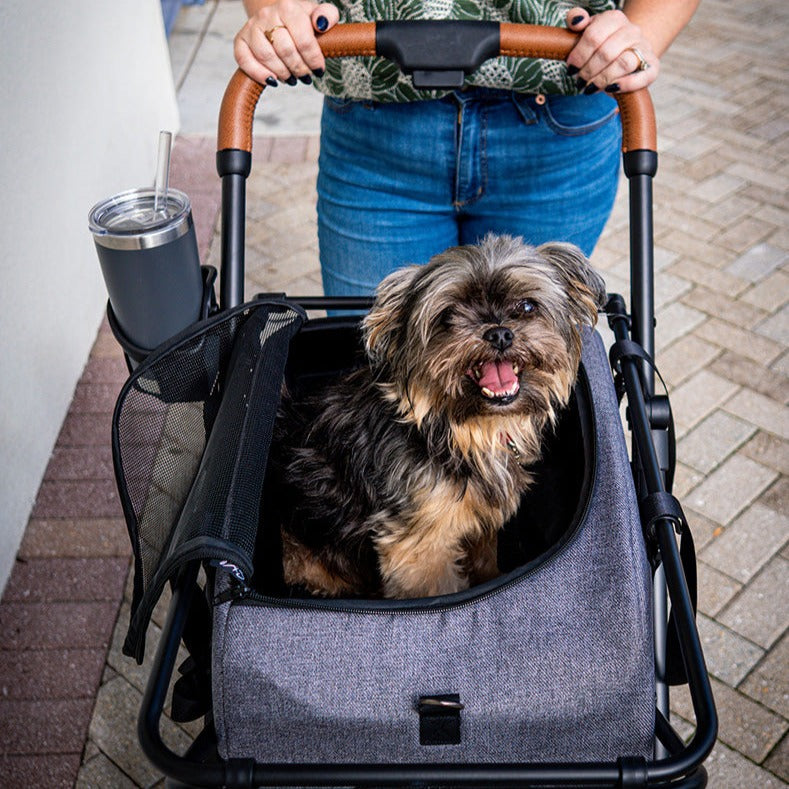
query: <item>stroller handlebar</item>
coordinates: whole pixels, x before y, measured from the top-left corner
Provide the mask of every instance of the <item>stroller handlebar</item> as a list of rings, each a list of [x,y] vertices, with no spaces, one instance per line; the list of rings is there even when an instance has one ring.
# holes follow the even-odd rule
[[[463,21],[429,20],[394,22],[341,24],[318,36],[318,41],[325,56],[329,58],[382,55],[397,61],[403,71],[428,80],[438,75],[438,80],[429,87],[460,87],[464,73],[470,73],[488,58],[498,55],[517,57],[565,60],[579,36],[565,29],[524,24]],[[239,150],[252,153],[252,126],[255,108],[264,88],[239,69],[230,80],[222,102],[219,117],[218,150]],[[653,104],[646,88],[634,92],[615,95],[620,111],[623,131],[622,152],[656,151],[656,125]]]

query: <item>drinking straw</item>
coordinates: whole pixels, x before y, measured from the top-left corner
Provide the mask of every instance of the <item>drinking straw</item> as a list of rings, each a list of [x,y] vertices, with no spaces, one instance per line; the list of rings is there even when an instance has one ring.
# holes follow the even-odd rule
[[[169,182],[169,173],[172,137],[171,132],[165,131],[160,131],[157,161],[157,166],[154,185],[155,198],[154,201],[154,214],[158,214],[161,211],[166,211],[167,203],[167,197]]]

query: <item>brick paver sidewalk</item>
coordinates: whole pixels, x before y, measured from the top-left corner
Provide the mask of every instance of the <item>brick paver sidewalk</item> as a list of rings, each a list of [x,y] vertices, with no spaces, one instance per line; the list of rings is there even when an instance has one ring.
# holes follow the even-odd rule
[[[699,552],[699,624],[721,719],[719,741],[708,764],[711,788],[782,787],[789,778],[789,526],[787,501],[789,364],[789,213],[786,190],[789,162],[789,59],[785,42],[789,29],[789,6],[764,0],[733,4],[720,0],[704,0],[694,21],[665,59],[663,72],[653,94],[658,114],[660,165],[655,192],[659,366],[671,389],[679,440],[676,490],[688,512]],[[100,332],[48,467],[0,613],[0,786],[152,787],[161,780],[139,751],[135,736],[136,717],[147,672],[120,655],[120,642],[128,622],[129,550],[113,482],[108,420],[126,369],[106,326]],[[320,293],[314,214],[317,138],[257,138],[254,171],[248,186],[247,295],[266,289],[305,295]],[[220,189],[213,168],[213,138],[181,137],[175,146],[173,182],[192,196],[203,262],[217,264],[216,224]],[[609,289],[627,293],[627,206],[624,188],[593,261],[605,274]],[[691,731],[689,699],[682,691],[673,693],[674,719],[685,734]],[[194,730],[166,722],[164,737],[180,748]],[[147,652],[153,654],[161,618],[160,607]]]

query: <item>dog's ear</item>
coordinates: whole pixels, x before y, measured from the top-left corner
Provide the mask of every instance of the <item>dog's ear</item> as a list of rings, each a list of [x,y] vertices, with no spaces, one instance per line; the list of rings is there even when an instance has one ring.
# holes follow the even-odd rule
[[[406,328],[408,296],[412,291],[412,285],[418,273],[424,267],[417,265],[412,265],[394,271],[382,280],[376,291],[376,299],[369,313],[362,323],[366,350],[371,361],[375,364],[392,363],[397,343],[392,341]]]
[[[570,243],[555,242],[544,244],[537,248],[537,253],[552,265],[559,275],[567,291],[572,308],[579,323],[586,323],[592,326],[596,324],[598,310],[606,305],[607,297],[605,284],[601,276],[594,270],[586,257],[578,247]]]

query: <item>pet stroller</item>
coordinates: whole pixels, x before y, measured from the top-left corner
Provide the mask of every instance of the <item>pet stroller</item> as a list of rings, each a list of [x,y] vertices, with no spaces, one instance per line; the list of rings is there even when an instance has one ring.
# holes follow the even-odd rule
[[[150,615],[167,583],[174,591],[139,718],[138,734],[147,757],[177,786],[539,786],[704,787],[704,760],[715,742],[717,719],[695,623],[695,561],[688,524],[671,490],[673,435],[669,405],[654,387],[651,182],[656,166],[654,112],[647,91],[618,96],[623,125],[624,168],[630,184],[632,289],[630,314],[620,296],[611,296],[605,311],[616,340],[607,359],[599,334],[587,331],[576,390],[536,469],[537,482],[500,538],[501,578],[454,595],[417,600],[283,599],[261,591],[267,557],[256,556],[259,526],[265,530],[265,471],[282,382],[304,391],[360,363],[358,316],[306,318],[306,309],[368,309],[370,299],[292,299],[274,293],[243,302],[245,182],[251,167],[252,119],[262,88],[238,71],[229,84],[221,110],[217,162],[222,181],[221,304],[213,300],[214,271],[204,266],[207,297],[204,318],[142,359],[125,343],[133,371],[118,399],[112,429],[117,478],[135,555],[133,610],[124,652],[142,662]],[[340,25],[319,39],[327,57],[383,55],[395,61],[419,86],[456,88],[482,61],[497,54],[564,59],[576,38],[566,30],[499,23],[389,23]],[[174,754],[160,737],[160,717],[172,684],[172,718],[205,723],[186,755]],[[687,745],[669,724],[668,686],[688,682],[698,725]],[[629,458],[617,398],[626,395],[632,446]],[[537,545],[527,526],[538,519],[553,539]],[[182,641],[189,653],[173,679]]]

